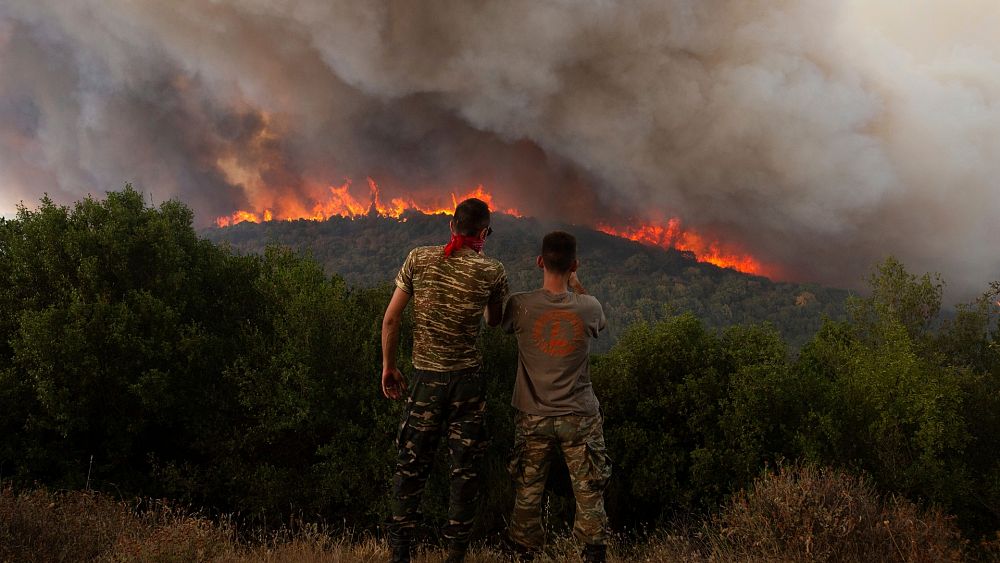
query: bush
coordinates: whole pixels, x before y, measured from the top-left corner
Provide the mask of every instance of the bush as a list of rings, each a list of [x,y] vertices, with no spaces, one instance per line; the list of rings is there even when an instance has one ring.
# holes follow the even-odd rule
[[[628,331],[610,353],[595,364],[594,384],[606,415],[605,431],[615,464],[608,507],[619,516],[655,521],[668,519],[678,512],[709,509],[735,489],[748,483],[763,464],[789,453],[790,433],[802,416],[804,389],[796,383],[787,366],[787,351],[779,335],[768,326],[734,328],[719,336],[688,313],[654,325],[639,325]]]
[[[36,483],[67,489],[91,487],[120,494],[168,498],[217,512],[239,512],[241,520],[275,524],[298,512],[310,519],[373,531],[385,518],[394,455],[392,443],[402,406],[379,396],[380,322],[391,288],[351,288],[338,276],[327,276],[316,262],[278,247],[244,257],[198,238],[191,226],[191,211],[175,201],[149,208],[139,193],[128,187],[101,200],[86,199],[69,209],[44,200],[37,211],[20,210],[15,220],[0,220],[0,477],[21,487]],[[757,476],[762,466],[799,459],[865,473],[877,489],[940,504],[978,538],[1000,529],[1000,352],[991,315],[995,295],[961,311],[948,323],[937,327],[930,317],[940,309],[940,284],[910,274],[892,260],[872,279],[873,296],[852,300],[850,321],[826,323],[793,362],[782,336],[770,325],[737,326],[718,332],[690,313],[631,327],[609,353],[594,360],[591,375],[605,414],[605,432],[614,470],[606,502],[615,527],[667,522],[679,515],[709,513]],[[502,533],[512,499],[506,468],[512,441],[510,395],[516,364],[513,338],[487,329],[480,342],[490,383],[488,424],[492,439],[486,458],[479,538]],[[572,517],[573,503],[566,472],[554,467],[547,507],[551,529],[564,529]],[[437,469],[430,480],[424,508],[432,528],[446,520],[447,472]],[[401,366],[408,370],[412,330],[407,323],[402,331]]]
[[[232,528],[223,523],[213,522],[197,514],[181,510],[161,502],[137,502],[131,505],[115,501],[100,493],[82,492],[68,492],[54,493],[41,489],[16,494],[8,487],[0,490],[0,560],[7,561],[137,561],[205,561],[231,553],[235,537]]]
[[[370,525],[383,518],[397,406],[378,397],[379,318],[388,294],[385,288],[353,290],[337,277],[328,278],[314,262],[276,248],[260,256],[239,256],[195,236],[190,211],[176,201],[148,208],[140,194],[128,187],[100,202],[89,198],[68,209],[44,200],[37,211],[21,209],[15,221],[0,221],[0,395],[0,469],[4,478],[21,483],[38,481],[58,487],[83,488],[89,478],[96,488],[173,498],[203,506],[280,520],[293,507],[329,519],[349,517],[357,524]]]
[[[720,535],[716,550],[725,554],[724,559],[750,561],[896,561],[919,562],[962,561],[963,543],[954,520],[935,509],[925,510],[900,497],[882,499],[866,481],[841,471],[805,465],[779,467],[776,472],[767,472],[747,490],[737,494],[714,522]]]

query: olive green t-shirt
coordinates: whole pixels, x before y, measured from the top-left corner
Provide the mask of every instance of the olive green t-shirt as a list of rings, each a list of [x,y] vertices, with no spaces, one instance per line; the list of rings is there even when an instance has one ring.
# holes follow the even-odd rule
[[[519,411],[532,415],[555,416],[570,414],[593,415],[598,413],[599,403],[593,391],[589,373],[590,343],[607,324],[600,302],[592,296],[573,293],[551,293],[544,289],[512,294],[505,305],[502,322],[502,329],[516,335],[518,346],[518,365],[512,404]]]
[[[414,331],[413,365],[416,369],[439,372],[464,370],[480,367],[481,356],[476,344],[484,309],[489,304],[502,303],[508,292],[508,281],[503,266],[499,261],[467,248],[460,249],[448,257],[444,257],[444,246],[415,247],[409,254],[395,280],[396,286],[412,295],[415,326]]]

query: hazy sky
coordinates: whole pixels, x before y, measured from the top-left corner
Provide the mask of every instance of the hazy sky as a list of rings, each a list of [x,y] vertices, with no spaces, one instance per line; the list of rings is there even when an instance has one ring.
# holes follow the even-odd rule
[[[240,208],[312,201],[345,177],[375,176],[391,194],[451,189],[483,182],[526,213],[592,224],[605,219],[661,220],[676,215],[693,228],[737,243],[764,261],[781,264],[794,278],[856,287],[873,262],[894,253],[914,271],[940,271],[958,297],[972,295],[1000,276],[1000,37],[1000,4],[994,1],[802,0],[664,0],[618,3],[603,1],[436,1],[222,0],[216,1],[36,0],[0,2],[0,213],[10,213],[18,200],[36,201],[43,191],[64,203],[132,181],[155,200],[177,197],[194,207],[201,225]]]

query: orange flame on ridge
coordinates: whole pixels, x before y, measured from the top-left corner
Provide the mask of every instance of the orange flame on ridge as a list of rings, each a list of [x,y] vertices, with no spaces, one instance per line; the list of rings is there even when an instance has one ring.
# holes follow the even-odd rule
[[[523,217],[517,208],[499,208],[493,195],[480,185],[462,195],[452,192],[448,201],[416,200],[412,197],[392,198],[387,202],[383,200],[378,184],[371,178],[367,178],[369,197],[367,202],[356,198],[351,192],[352,183],[349,179],[339,186],[329,186],[326,199],[315,203],[311,209],[296,203],[287,205],[288,210],[279,213],[267,207],[258,212],[239,210],[231,215],[218,217],[214,223],[219,227],[227,227],[243,222],[261,223],[276,220],[288,220],[305,219],[321,221],[334,217],[355,218],[371,215],[400,219],[406,211],[415,211],[427,214],[452,214],[459,201],[472,197],[485,201],[491,210],[518,217]],[[769,276],[773,270],[748,254],[733,250],[731,246],[688,229],[683,228],[679,219],[674,218],[667,221],[665,225],[652,223],[637,226],[617,227],[602,223],[597,225],[596,229],[607,234],[658,247],[692,252],[697,260],[749,274]]]
[[[287,220],[306,219],[323,221],[333,217],[356,218],[371,214],[392,218],[400,218],[404,212],[413,210],[426,214],[452,214],[458,203],[465,199],[475,197],[485,202],[492,211],[496,211],[521,218],[520,212],[514,208],[498,209],[492,194],[481,185],[463,194],[450,193],[450,206],[440,201],[417,201],[412,198],[393,198],[387,203],[382,200],[380,189],[373,178],[368,178],[369,192],[369,202],[364,202],[354,197],[350,191],[352,182],[348,179],[341,186],[328,186],[329,194],[325,200],[316,202],[310,210],[300,210],[276,214],[273,210],[266,208],[259,213],[245,210],[239,210],[231,215],[218,217],[214,223],[219,227],[227,227],[243,222],[259,223],[275,220]]]
[[[699,261],[710,263],[723,268],[731,268],[744,273],[767,276],[770,269],[752,256],[735,251],[718,241],[706,237],[692,230],[682,228],[680,220],[675,217],[667,221],[666,226],[654,224],[641,225],[636,227],[616,228],[606,224],[599,224],[596,229],[607,234],[658,247],[692,252]]]

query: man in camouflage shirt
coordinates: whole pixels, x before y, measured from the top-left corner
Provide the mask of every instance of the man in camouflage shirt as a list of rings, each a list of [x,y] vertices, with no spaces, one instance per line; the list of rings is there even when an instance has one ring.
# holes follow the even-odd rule
[[[537,263],[543,270],[543,288],[511,295],[504,309],[502,324],[504,331],[515,333],[518,344],[518,367],[512,403],[516,410],[514,451],[510,467],[515,489],[515,501],[509,532],[514,548],[526,560],[543,548],[542,499],[553,453],[560,450],[569,470],[576,501],[574,536],[585,545],[582,554],[584,562],[605,562],[608,533],[603,494],[612,470],[606,452],[599,404],[592,387],[589,374],[589,343],[606,325],[605,315],[598,300],[586,294],[577,277],[576,239],[567,232],[554,232],[545,236]]]
[[[414,305],[413,373],[410,379],[405,413],[397,437],[397,463],[393,481],[392,519],[388,528],[393,562],[409,561],[413,532],[418,523],[421,497],[440,437],[446,434],[451,466],[450,477],[449,520],[443,532],[449,544],[448,562],[462,562],[468,546],[479,495],[479,464],[485,447],[484,420],[486,407],[481,359],[476,343],[482,317],[491,327],[500,324],[502,304],[509,290],[503,264],[481,253],[486,237],[491,232],[489,207],[482,201],[471,197],[458,205],[451,223],[452,238],[447,246],[417,247],[410,252],[395,281],[396,288],[384,317],[382,331],[383,360],[382,389],[385,396],[395,400],[403,397],[406,383],[396,364],[400,326],[404,309],[412,298]]]

